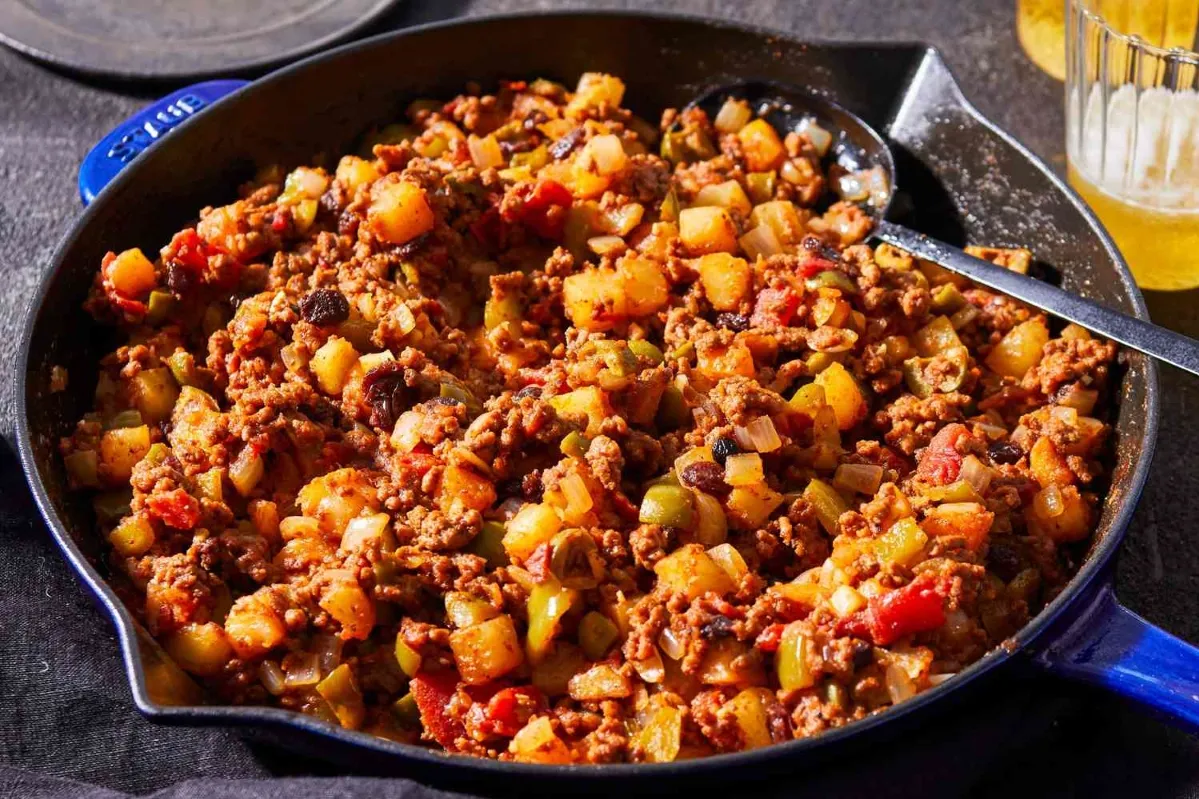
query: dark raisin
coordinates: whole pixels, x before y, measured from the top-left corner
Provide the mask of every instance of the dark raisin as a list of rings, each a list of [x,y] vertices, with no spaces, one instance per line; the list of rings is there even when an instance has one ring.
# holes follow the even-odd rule
[[[429,233],[424,233],[396,248],[395,252],[397,257],[401,259],[410,259],[422,247],[429,237]]]
[[[1025,568],[1026,559],[1018,544],[1008,538],[997,536],[990,541],[986,560],[987,570],[1006,582],[1010,581]]]
[[[717,463],[723,465],[729,456],[735,455],[741,453],[741,448],[733,438],[729,437],[722,437],[712,444],[712,449],[713,455]]]
[[[167,265],[166,278],[168,287],[177,295],[186,295],[195,283],[195,273],[191,270],[183,266],[174,263]]]
[[[437,396],[428,401],[433,404],[448,406],[453,406],[463,404],[460,400],[452,397],[442,396]]]
[[[871,645],[863,641],[858,640],[854,642],[854,650],[852,656],[852,663],[855,670],[863,669],[873,663],[874,659],[873,649]]]
[[[719,497],[727,496],[732,488],[724,481],[724,470],[719,464],[708,461],[696,461],[686,466],[680,475],[680,480],[686,485],[708,494]]]
[[[992,444],[989,448],[988,453],[994,463],[999,464],[1013,464],[1019,461],[1024,454],[1022,449],[1017,445],[1009,440],[1004,440]]]
[[[554,142],[549,148],[549,152],[554,160],[562,160],[568,156],[582,141],[585,135],[585,130],[581,127],[577,127]]]
[[[404,368],[394,361],[388,361],[376,367],[366,374],[363,379],[363,392],[367,402],[371,407],[370,423],[378,428],[391,429],[400,415],[412,402],[404,376]]]
[[[718,615],[713,618],[709,621],[701,626],[700,633],[703,638],[710,640],[726,637],[734,635],[735,622],[726,616]]]
[[[535,470],[525,475],[521,483],[523,497],[530,502],[540,502],[544,491],[541,470]]]
[[[741,332],[748,329],[750,325],[750,319],[745,315],[726,312],[722,312],[716,317],[715,322],[717,326],[731,330],[735,332]]]
[[[334,289],[317,289],[310,292],[300,301],[299,306],[302,318],[309,323],[320,326],[327,326],[337,324],[346,320],[349,316],[350,309],[348,301],[342,293]]]
[[[528,385],[519,390],[515,395],[515,399],[521,399],[527,397],[532,397],[539,398],[541,395],[541,388],[536,385]]]
[[[534,109],[523,121],[522,125],[523,129],[530,132],[536,130],[538,126],[549,120],[547,115],[539,109]]]

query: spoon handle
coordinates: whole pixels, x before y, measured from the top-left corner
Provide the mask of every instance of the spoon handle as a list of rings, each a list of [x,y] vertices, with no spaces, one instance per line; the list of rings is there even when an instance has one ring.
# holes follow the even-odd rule
[[[962,250],[935,240],[915,231],[883,220],[872,233],[877,238],[969,278],[977,283],[1002,292],[1026,303],[1087,328],[1108,338],[1199,376],[1199,342],[1170,330],[1124,314],[1046,283],[969,255]]]

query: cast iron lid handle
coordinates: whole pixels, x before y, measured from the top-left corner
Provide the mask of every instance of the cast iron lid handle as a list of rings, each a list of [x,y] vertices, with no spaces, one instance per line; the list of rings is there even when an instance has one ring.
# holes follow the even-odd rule
[[[140,154],[172,130],[218,100],[249,84],[246,80],[227,79],[209,81],[184,87],[158,100],[121,123],[98,143],[85,157],[80,166],[78,182],[81,199],[84,205],[90,204],[105,186],[126,166]]]

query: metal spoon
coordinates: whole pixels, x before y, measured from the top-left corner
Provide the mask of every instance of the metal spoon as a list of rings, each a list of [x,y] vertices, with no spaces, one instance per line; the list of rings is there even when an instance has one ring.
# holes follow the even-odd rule
[[[1110,339],[1199,376],[1199,342],[1165,328],[1137,319],[1033,278],[976,258],[956,247],[931,238],[885,218],[895,195],[896,171],[891,151],[881,136],[859,117],[834,103],[795,86],[773,82],[745,82],[716,86],[702,93],[688,105],[701,107],[712,117],[729,96],[749,101],[752,107],[778,129],[790,132],[805,119],[812,120],[834,137],[827,156],[851,172],[879,167],[887,177],[885,192],[873,197],[866,208],[874,218],[872,236],[1040,309],[1083,326]]]

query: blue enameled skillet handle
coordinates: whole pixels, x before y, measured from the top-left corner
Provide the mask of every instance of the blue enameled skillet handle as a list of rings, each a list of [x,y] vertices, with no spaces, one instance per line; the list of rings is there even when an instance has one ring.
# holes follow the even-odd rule
[[[225,79],[200,83],[182,88],[158,100],[123,122],[99,142],[85,157],[80,167],[78,180],[81,199],[84,205],[89,204],[110,181],[139,154],[155,143],[175,127],[218,100],[246,85],[248,80]]]
[[[1058,637],[1037,655],[1037,662],[1052,673],[1094,684],[1132,699],[1192,732],[1199,732],[1199,649],[1163,631],[1121,605],[1108,584],[1100,588],[1089,604]]]

